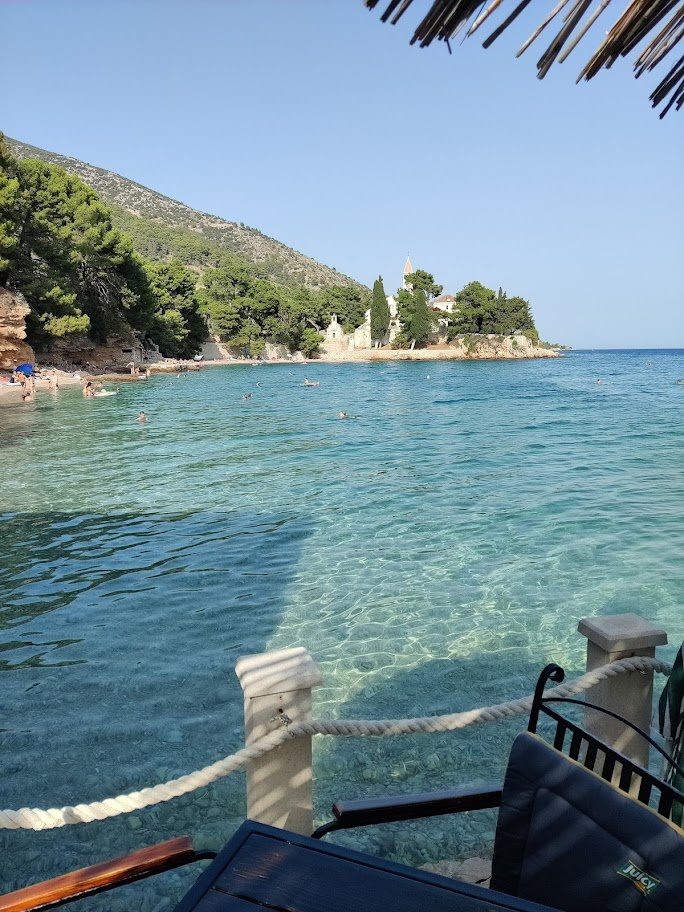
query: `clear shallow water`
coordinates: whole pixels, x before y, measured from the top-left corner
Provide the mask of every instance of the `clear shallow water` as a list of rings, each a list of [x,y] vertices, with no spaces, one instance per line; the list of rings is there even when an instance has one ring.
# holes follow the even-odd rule
[[[318,717],[377,718],[456,711],[529,692],[541,666],[554,659],[574,673],[582,669],[584,645],[575,630],[581,616],[636,611],[669,629],[674,647],[683,634],[684,574],[684,386],[684,352],[576,352],[556,361],[234,367],[122,386],[119,397],[84,401],[78,389],[40,395],[34,406],[0,401],[0,647],[2,806],[60,806],[129,791],[208,764],[242,745],[242,699],[232,668],[240,655],[295,645],[308,646],[325,675],[314,706]],[[333,798],[444,787],[499,776],[517,723],[469,729],[459,735],[373,740],[318,739],[315,745],[317,817],[323,820]],[[198,794],[125,818],[42,833],[0,832],[0,883],[10,888],[186,831],[203,844],[221,844],[245,816],[243,776],[238,774]],[[488,824],[470,817],[347,838],[407,861],[478,851]],[[89,909],[155,908],[163,892],[180,896],[193,871],[80,905]],[[304,373],[321,380],[320,388],[302,388]],[[335,419],[341,408],[359,417],[352,422]],[[145,426],[134,421],[141,408],[151,417]]]

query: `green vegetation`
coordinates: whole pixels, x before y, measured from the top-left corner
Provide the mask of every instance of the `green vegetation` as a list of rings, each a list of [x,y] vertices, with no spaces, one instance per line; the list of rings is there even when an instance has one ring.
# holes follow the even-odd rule
[[[132,329],[150,337],[167,357],[189,357],[198,351],[207,335],[207,323],[212,333],[236,349],[253,356],[261,354],[267,341],[282,343],[311,357],[318,353],[322,330],[334,313],[348,332],[362,323],[369,304],[369,291],[357,284],[333,285],[314,291],[300,284],[280,285],[263,278],[263,262],[255,266],[186,229],[175,229],[106,205],[81,179],[56,165],[32,159],[16,160],[0,133],[0,286],[23,293],[31,309],[27,324],[30,344],[48,350],[52,340],[86,332],[97,342],[127,335]]]
[[[199,350],[207,334],[205,321],[200,312],[196,286],[197,276],[177,261],[173,260],[168,263],[150,263],[146,265],[152,295],[155,302],[155,309],[148,333],[166,356],[183,358],[193,354]]]
[[[369,293],[360,287],[332,286],[315,292],[304,288],[285,288],[252,276],[244,268],[231,265],[223,265],[204,273],[199,294],[202,312],[206,315],[214,334],[231,346],[253,356],[260,355],[266,341],[284,344],[292,351],[299,350],[309,358],[318,355],[323,330],[335,312],[344,329],[349,331],[362,323],[368,305]]]
[[[402,328],[394,343],[398,347],[419,347],[427,344],[431,333],[440,326],[446,330],[447,341],[451,341],[457,337],[464,337],[469,351],[474,348],[475,342],[471,337],[483,334],[505,336],[521,333],[537,344],[539,338],[528,301],[518,296],[509,297],[500,287],[497,293],[476,281],[471,282],[455,295],[456,306],[451,314],[432,308],[433,299],[442,292],[442,286],[436,283],[432,275],[422,269],[406,276],[406,287],[399,290],[396,295]]]
[[[371,329],[371,339],[377,342],[383,339],[386,334],[390,324],[391,316],[381,276],[375,281],[372,292],[370,321]]]
[[[87,184],[57,166],[33,159],[16,160],[0,135],[0,286],[23,293],[30,307],[27,328],[30,344],[47,350],[54,339],[87,332],[94,341],[105,344],[110,337],[126,337],[132,329],[152,335],[164,354],[187,357],[197,351],[206,333],[195,295],[195,276],[178,263],[153,264],[144,260],[134,249],[131,239],[113,225],[111,210]]]
[[[474,281],[469,283],[455,296],[456,308],[450,316],[448,330],[448,339],[469,333],[510,335],[516,332],[521,332],[533,341],[538,341],[539,336],[531,312],[529,302],[518,296],[510,297],[500,288],[497,293],[478,282]]]
[[[435,283],[432,275],[422,270],[417,270],[405,277],[406,288],[399,289],[396,296],[399,309],[399,317],[402,324],[402,330],[395,340],[396,347],[421,347],[427,343],[430,335],[435,326],[436,318],[430,306],[433,298],[441,293],[443,287]]]
[[[246,255],[259,232],[206,216],[105,171],[83,166],[84,172],[96,179],[115,204],[104,203],[90,185],[52,162],[16,157],[0,133],[0,286],[23,293],[31,309],[26,325],[31,345],[49,349],[52,340],[87,332],[96,343],[128,336],[133,329],[156,342],[166,357],[189,357],[198,351],[208,332],[243,354],[259,357],[267,342],[281,343],[308,356],[317,355],[324,329],[334,313],[348,334],[363,323],[370,306],[372,340],[383,339],[389,326],[390,315],[381,277],[374,284],[372,299],[367,289],[340,276],[340,283],[317,288],[309,284],[308,261],[293,251],[279,260],[277,241],[260,247],[251,260]],[[424,346],[440,323],[450,340],[458,336],[523,333],[536,342],[538,337],[528,302],[472,281],[457,294],[455,312],[446,315],[432,309],[432,301],[443,290],[430,273],[416,269],[396,295],[403,327],[394,344],[404,347]],[[135,214],[119,203],[130,200],[139,206]],[[296,256],[306,263],[300,269]]]
[[[16,162],[0,138],[0,222],[2,229],[0,248],[3,253],[0,285],[24,293],[31,308],[28,327],[33,342],[88,330],[95,339],[104,340],[109,332],[116,332],[129,316],[144,324],[151,317],[152,303],[141,262],[134,253],[130,240],[112,227],[109,210],[83,182],[54,166],[31,160]]]
[[[315,290],[334,285],[362,288],[357,282],[242,223],[235,223],[201,212],[114,173],[100,168],[7,138],[9,149],[16,159],[36,159],[55,165],[80,178],[98,194],[101,200],[112,206],[112,224],[130,237],[136,250],[146,259],[175,259],[187,266],[200,270],[218,267],[221,261],[243,266],[253,276],[292,288],[303,286]]]

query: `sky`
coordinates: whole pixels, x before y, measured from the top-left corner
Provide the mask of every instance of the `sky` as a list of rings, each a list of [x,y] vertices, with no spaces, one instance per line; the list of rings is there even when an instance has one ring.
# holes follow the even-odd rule
[[[388,293],[397,289],[407,254],[452,294],[472,279],[529,299],[542,338],[578,348],[684,347],[684,114],[672,110],[662,122],[647,101],[660,71],[636,81],[626,60],[588,83],[575,85],[576,75],[617,15],[608,12],[566,62],[538,81],[535,64],[546,42],[515,61],[515,52],[553,3],[537,0],[517,24],[486,51],[474,37],[449,52],[441,42],[423,50],[408,43],[426,0],[392,28],[357,0],[0,0],[3,87],[0,93],[0,130],[17,139],[109,169],[201,210],[247,224],[368,285],[382,274]]]

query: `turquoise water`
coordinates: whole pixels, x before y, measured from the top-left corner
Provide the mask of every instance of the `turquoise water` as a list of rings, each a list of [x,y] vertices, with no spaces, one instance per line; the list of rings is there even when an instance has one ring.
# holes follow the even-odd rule
[[[40,395],[33,406],[0,400],[0,641],[2,806],[60,806],[127,792],[208,764],[242,745],[242,699],[232,668],[240,655],[296,645],[306,645],[322,669],[325,684],[316,692],[315,715],[376,719],[454,711],[529,693],[540,667],[554,659],[576,674],[583,664],[584,641],[575,633],[579,618],[635,611],[669,629],[673,645],[684,636],[684,429],[684,351],[582,353],[547,361],[234,366],[122,386],[119,397],[84,401],[78,389]],[[375,740],[318,739],[315,744],[317,818],[322,821],[333,798],[446,787],[499,776],[517,723],[472,728],[460,734]],[[220,845],[246,815],[241,773],[197,794],[125,818],[41,833],[0,832],[0,881],[7,889],[186,831],[203,844]],[[347,837],[348,841],[409,861],[478,851],[487,838],[481,816]],[[180,895],[194,873],[165,875],[168,884],[140,885],[80,906],[87,909],[157,908],[161,894]],[[321,381],[319,388],[302,388],[304,373]],[[134,421],[140,408],[150,415],[147,425]],[[340,408],[359,418],[338,421]]]

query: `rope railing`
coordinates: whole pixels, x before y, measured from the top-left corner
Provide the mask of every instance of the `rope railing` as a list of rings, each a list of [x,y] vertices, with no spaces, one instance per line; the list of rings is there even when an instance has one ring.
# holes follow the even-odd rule
[[[516,700],[446,715],[405,719],[371,720],[316,720],[291,723],[284,719],[284,727],[262,737],[233,754],[197,771],[163,783],[124,795],[84,804],[59,808],[24,808],[0,811],[0,829],[21,829],[42,830],[105,819],[145,808],[178,797],[207,786],[258,759],[292,738],[317,735],[329,735],[347,737],[371,737],[454,731],[476,724],[507,719],[529,712],[533,699],[531,695]],[[586,673],[574,681],[546,691],[546,696],[569,697],[583,692],[603,681],[621,674],[639,672],[644,674],[650,671],[668,675],[672,667],[656,658],[638,656],[620,659]]]

